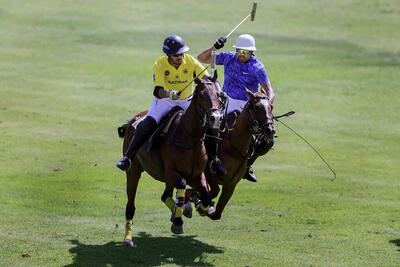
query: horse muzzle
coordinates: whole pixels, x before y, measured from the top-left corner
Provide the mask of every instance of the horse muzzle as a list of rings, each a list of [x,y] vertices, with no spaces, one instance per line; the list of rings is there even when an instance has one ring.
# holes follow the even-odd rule
[[[213,129],[217,129],[219,128],[223,117],[219,110],[214,110],[210,112],[211,113],[207,115],[206,119],[206,123],[208,127]]]

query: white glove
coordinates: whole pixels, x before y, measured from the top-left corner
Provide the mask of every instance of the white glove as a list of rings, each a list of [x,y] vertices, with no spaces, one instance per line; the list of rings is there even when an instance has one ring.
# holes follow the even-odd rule
[[[175,100],[179,99],[180,95],[179,95],[178,91],[174,90],[169,90],[168,92],[168,96],[171,100]]]

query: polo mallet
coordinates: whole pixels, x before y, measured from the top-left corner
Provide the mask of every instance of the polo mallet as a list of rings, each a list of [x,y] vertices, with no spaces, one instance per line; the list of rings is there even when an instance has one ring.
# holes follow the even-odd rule
[[[188,83],[182,90],[178,91],[178,96],[180,96],[183,91],[192,84],[195,79],[199,77],[200,77],[200,75],[208,69],[211,65],[209,65],[203,69],[200,73],[196,75],[197,76],[193,78],[193,80]]]
[[[253,5],[252,10],[238,25],[234,28],[233,28],[231,32],[227,34],[228,35],[224,38],[228,39],[231,34],[245,21],[250,17],[251,17],[251,21],[254,21],[256,13],[257,3],[258,2],[254,2]]]

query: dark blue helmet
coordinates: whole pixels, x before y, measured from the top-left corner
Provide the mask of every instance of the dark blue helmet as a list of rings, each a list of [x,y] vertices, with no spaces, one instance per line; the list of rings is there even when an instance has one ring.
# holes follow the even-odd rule
[[[172,36],[168,36],[164,41],[163,46],[163,52],[167,54],[168,55],[174,55],[183,53],[189,51],[189,47],[185,45],[184,40],[180,37],[176,35],[170,35]]]

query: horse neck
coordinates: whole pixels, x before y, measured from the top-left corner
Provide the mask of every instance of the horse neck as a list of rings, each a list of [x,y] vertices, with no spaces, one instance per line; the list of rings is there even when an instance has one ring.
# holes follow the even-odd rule
[[[231,140],[230,138],[231,145],[235,146],[237,148],[243,148],[247,149],[250,143],[252,135],[252,133],[248,120],[246,112],[248,111],[244,110],[240,113],[240,114],[232,130],[231,131]]]
[[[195,107],[195,103],[194,98],[185,112],[185,115],[183,119],[182,124],[184,128],[184,135],[186,135],[192,138],[195,137],[201,137],[203,134],[204,129],[203,125],[200,124],[200,121]]]

